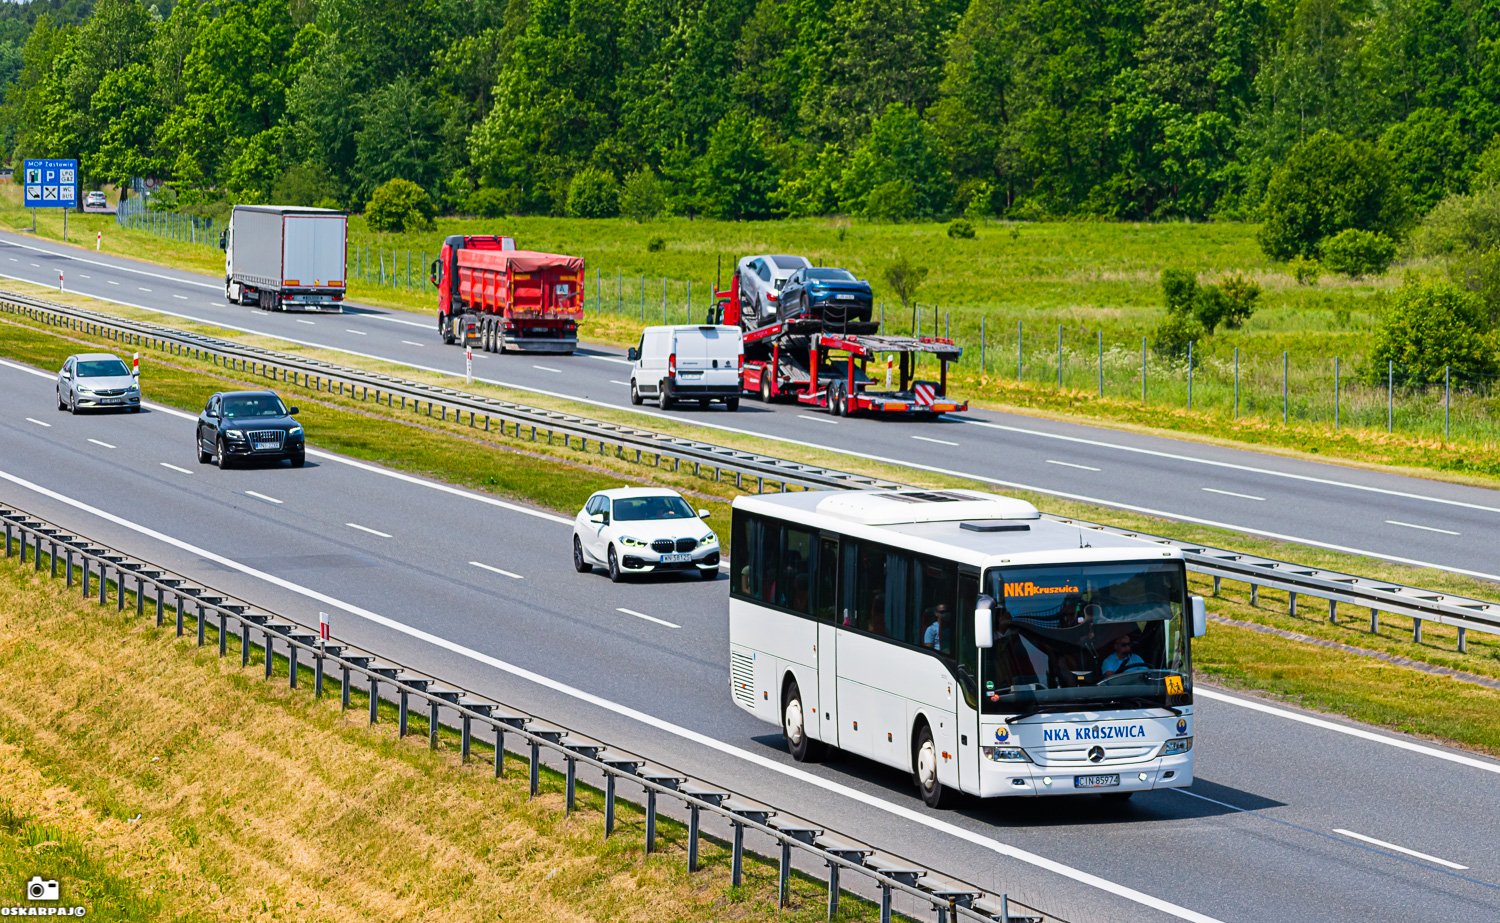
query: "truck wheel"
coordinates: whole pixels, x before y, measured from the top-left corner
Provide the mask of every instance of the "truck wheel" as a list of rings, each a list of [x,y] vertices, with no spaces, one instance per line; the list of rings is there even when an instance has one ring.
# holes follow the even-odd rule
[[[231,292],[231,285],[226,281],[225,290],[225,297],[226,301],[232,304],[236,301]]]
[[[800,696],[800,690],[795,680],[791,680],[788,686],[783,707],[782,726],[784,739],[793,758],[799,762],[817,762],[822,760],[826,753],[826,748],[822,742],[813,740],[808,736],[805,725],[805,711]]]
[[[632,405],[640,405],[643,403],[643,399],[638,390],[636,382],[633,379],[630,385],[630,401]]]
[[[442,340],[445,345],[452,345],[455,341],[450,328],[447,315],[439,315],[438,322],[438,332]]]
[[[733,397],[725,399],[725,406],[727,411],[737,411],[739,406],[740,400],[738,397]]]
[[[659,386],[657,398],[658,408],[661,410],[667,410],[671,408],[674,402],[670,392],[670,384],[666,381],[662,381]]]
[[[760,400],[767,404],[772,403],[773,398],[772,396],[770,379],[763,373],[761,378],[760,389]]]

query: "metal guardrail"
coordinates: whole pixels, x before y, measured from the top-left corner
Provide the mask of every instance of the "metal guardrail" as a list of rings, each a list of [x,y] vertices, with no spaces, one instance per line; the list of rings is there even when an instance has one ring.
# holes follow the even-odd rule
[[[892,923],[892,895],[902,895],[936,913],[939,923],[952,919],[1008,923],[1041,923],[1052,918],[1028,907],[1019,917],[1007,895],[987,891],[711,783],[707,783],[646,758],[331,638],[321,639],[320,631],[254,606],[207,586],[63,529],[9,505],[0,505],[6,560],[18,553],[24,567],[29,551],[34,570],[42,573],[44,553],[54,580],[61,564],[69,588],[80,569],[81,596],[107,605],[112,571],[117,611],[125,610],[128,584],[135,597],[137,615],[144,617],[150,600],[158,628],[170,611],[175,614],[175,634],[183,637],[189,617],[196,623],[196,645],[205,646],[208,621],[216,618],[218,656],[227,657],[231,624],[238,627],[242,667],[249,668],[251,647],[262,649],[266,680],[273,678],[276,647],[286,650],[289,687],[296,689],[302,673],[311,668],[315,696],[322,697],[328,672],[338,672],[342,707],[348,708],[355,679],[369,691],[369,723],[377,723],[382,691],[397,702],[399,735],[407,736],[412,699],[426,703],[430,749],[438,749],[440,727],[458,725],[462,760],[469,761],[476,725],[493,732],[495,777],[504,775],[507,734],[528,750],[530,796],[539,794],[543,754],[565,763],[565,813],[576,811],[577,770],[589,768],[604,776],[604,836],[614,833],[616,784],[624,779],[641,787],[645,803],[645,850],[654,852],[659,798],[676,799],[688,813],[687,869],[697,872],[702,815],[718,816],[732,828],[731,885],[741,885],[747,831],[769,838],[777,855],[779,906],[789,906],[794,852],[828,867],[827,912],[830,920],[837,914],[844,872],[858,874],[877,890],[882,923]]]
[[[241,371],[367,401],[421,413],[424,400],[427,415],[458,420],[467,412],[469,424],[489,431],[494,420],[506,435],[537,437],[577,439],[585,452],[592,440],[602,452],[613,446],[617,457],[634,450],[637,463],[644,454],[654,455],[657,466],[670,459],[676,471],[687,461],[695,473],[719,481],[731,473],[739,489],[752,477],[757,493],[774,484],[779,489],[897,488],[904,484],[481,396],[282,353],[81,308],[0,292],[0,310],[70,329],[207,360]],[[1500,603],[1316,568],[1065,517],[1047,518],[1181,549],[1191,570],[1214,578],[1216,592],[1223,578],[1245,583],[1250,587],[1252,605],[1257,604],[1262,587],[1288,593],[1290,613],[1296,614],[1299,595],[1327,600],[1330,621],[1337,621],[1340,602],[1369,609],[1370,631],[1378,630],[1381,611],[1413,620],[1413,640],[1421,642],[1423,623],[1432,622],[1456,628],[1458,651],[1466,650],[1468,630],[1500,635]]]

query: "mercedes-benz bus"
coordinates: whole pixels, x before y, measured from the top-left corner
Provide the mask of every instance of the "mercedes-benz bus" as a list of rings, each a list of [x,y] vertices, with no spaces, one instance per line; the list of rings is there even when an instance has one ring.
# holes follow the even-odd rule
[[[732,700],[762,720],[780,725],[793,758],[812,762],[835,747],[910,772],[928,805],[941,806],[957,791],[984,797],[1095,793],[1122,800],[1138,791],[1188,786],[1192,783],[1193,709],[1189,641],[1206,627],[1203,599],[1189,595],[1184,562],[1178,550],[1046,519],[1024,501],[974,490],[886,490],[793,492],[735,499],[731,523],[730,680]]]

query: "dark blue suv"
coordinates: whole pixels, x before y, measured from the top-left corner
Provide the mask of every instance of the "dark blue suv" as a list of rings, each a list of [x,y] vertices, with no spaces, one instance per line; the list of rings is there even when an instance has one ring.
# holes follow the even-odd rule
[[[867,281],[859,279],[845,269],[809,267],[797,271],[788,279],[781,292],[779,302],[780,320],[785,321],[800,319],[821,321],[825,329],[836,330],[845,325],[862,324],[871,320],[873,311],[873,297],[871,287]]]

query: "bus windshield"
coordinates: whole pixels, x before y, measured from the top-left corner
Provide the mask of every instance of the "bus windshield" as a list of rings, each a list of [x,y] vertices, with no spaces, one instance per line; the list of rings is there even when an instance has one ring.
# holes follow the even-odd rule
[[[1185,571],[1181,561],[1166,562],[1044,566],[987,570],[984,591],[995,599],[994,646],[981,652],[982,711],[991,714],[1016,714],[1076,708],[1178,705],[1190,702],[1188,693],[1167,698],[1166,678],[1187,675],[1184,615],[1187,601]]]

